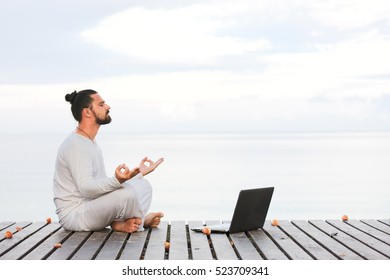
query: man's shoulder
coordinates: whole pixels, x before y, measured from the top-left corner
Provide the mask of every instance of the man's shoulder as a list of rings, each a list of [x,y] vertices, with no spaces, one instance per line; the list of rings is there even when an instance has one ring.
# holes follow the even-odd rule
[[[60,150],[65,150],[72,149],[70,150],[76,149],[83,146],[83,142],[81,138],[76,133],[72,133],[68,135],[63,142],[60,147]]]
[[[73,151],[71,152],[86,153],[94,153],[98,147],[97,146],[97,145],[88,139],[74,132],[73,132],[65,138],[59,149],[60,151],[64,152],[68,152]]]
[[[76,133],[73,132],[69,134],[64,140],[61,146],[68,145],[66,144],[71,144],[77,142]]]

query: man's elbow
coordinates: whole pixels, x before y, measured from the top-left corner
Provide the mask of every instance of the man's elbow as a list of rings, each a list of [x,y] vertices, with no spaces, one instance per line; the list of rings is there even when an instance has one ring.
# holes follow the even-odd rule
[[[95,189],[95,188],[92,187],[87,185],[81,185],[79,188],[80,194],[81,194],[83,198],[89,199],[93,199],[99,196]]]

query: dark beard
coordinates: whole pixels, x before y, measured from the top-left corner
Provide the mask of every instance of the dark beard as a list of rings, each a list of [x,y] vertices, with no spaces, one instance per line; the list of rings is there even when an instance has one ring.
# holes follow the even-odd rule
[[[109,113],[108,111],[105,118],[99,118],[93,110],[92,109],[93,115],[94,113],[96,123],[100,125],[102,125],[109,124],[111,121],[112,120],[108,113]]]

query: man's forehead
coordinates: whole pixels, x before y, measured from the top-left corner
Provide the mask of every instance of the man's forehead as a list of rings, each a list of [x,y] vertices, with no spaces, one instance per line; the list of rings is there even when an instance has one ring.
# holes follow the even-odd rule
[[[105,102],[103,98],[97,93],[90,96],[94,99],[95,104],[96,103],[98,103]]]

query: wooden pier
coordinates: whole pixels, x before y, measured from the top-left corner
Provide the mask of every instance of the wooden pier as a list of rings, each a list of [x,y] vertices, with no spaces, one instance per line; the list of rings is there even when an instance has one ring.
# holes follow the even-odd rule
[[[162,222],[158,228],[130,234],[115,232],[108,228],[101,231],[91,232],[73,232],[62,229],[59,223],[35,222],[0,222],[0,260],[179,260],[313,260],[390,260],[390,219],[365,219],[363,220],[351,220],[344,222],[340,220],[280,221],[280,226],[272,226],[270,221],[266,221],[265,228],[246,232],[231,234],[215,234],[207,235],[190,231],[191,226],[209,225],[221,222],[209,221],[192,221],[188,222],[180,221]],[[12,238],[4,238],[7,231],[13,232]]]

